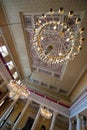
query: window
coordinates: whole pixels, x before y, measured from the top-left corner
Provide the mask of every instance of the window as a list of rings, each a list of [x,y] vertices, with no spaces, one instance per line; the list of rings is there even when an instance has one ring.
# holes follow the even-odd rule
[[[19,80],[16,82],[19,84],[22,82]]]
[[[0,51],[3,57],[7,56],[8,54],[8,52],[6,46],[5,45],[0,47]]]
[[[14,68],[13,62],[12,61],[8,61],[10,62],[6,63],[8,67],[10,70]]]
[[[16,72],[14,72],[13,76],[15,80],[18,76],[18,73]]]

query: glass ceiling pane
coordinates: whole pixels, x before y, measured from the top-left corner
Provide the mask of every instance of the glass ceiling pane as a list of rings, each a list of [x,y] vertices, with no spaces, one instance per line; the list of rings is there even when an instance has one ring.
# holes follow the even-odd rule
[[[13,76],[15,80],[18,76],[18,73],[16,72],[14,72]]]
[[[6,63],[8,67],[10,70],[14,68],[13,62],[12,61],[8,61],[10,62]]]
[[[5,45],[0,47],[0,51],[3,57],[7,56],[8,55],[8,51]]]

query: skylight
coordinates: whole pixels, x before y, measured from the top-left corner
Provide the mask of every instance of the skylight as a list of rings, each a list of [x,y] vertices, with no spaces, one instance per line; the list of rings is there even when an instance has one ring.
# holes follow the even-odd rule
[[[15,80],[18,76],[18,73],[16,72],[14,72],[13,76]]]
[[[21,80],[18,80],[17,83],[20,84],[21,82]]]
[[[7,56],[8,55],[8,51],[5,45],[4,45],[0,47],[0,51],[3,57]]]
[[[14,68],[13,62],[12,61],[8,61],[10,62],[6,63],[8,67],[10,70]]]

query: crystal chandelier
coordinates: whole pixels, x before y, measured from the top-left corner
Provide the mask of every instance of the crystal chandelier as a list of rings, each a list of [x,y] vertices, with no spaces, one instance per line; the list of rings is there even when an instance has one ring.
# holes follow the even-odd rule
[[[49,110],[45,108],[41,108],[40,111],[41,116],[42,116],[46,119],[51,119],[52,115],[52,114]]]
[[[41,14],[43,15],[39,17],[38,16],[35,24],[33,40],[33,46],[35,51],[37,55],[41,61],[46,63],[48,64],[55,65],[67,62],[74,59],[78,54],[82,47],[82,46],[84,39],[83,35],[84,27],[80,27],[81,22],[81,18],[80,18],[75,15],[74,15],[73,11],[71,11],[67,14],[68,13],[64,13],[64,9],[61,7],[58,12],[54,12],[53,9],[49,9],[51,10],[47,13],[45,14]]]
[[[9,84],[8,85],[9,93],[9,97],[14,100],[19,98],[23,99],[27,99],[30,94],[30,93],[24,85],[22,85],[18,84],[15,80],[11,80]]]

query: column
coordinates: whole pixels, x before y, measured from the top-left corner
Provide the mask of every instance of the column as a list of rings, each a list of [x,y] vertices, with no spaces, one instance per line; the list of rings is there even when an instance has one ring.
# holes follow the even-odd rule
[[[18,124],[25,112],[29,105],[30,101],[29,98],[24,108],[23,109],[23,110],[18,119],[15,123],[12,129],[12,130],[16,130],[16,128]]]
[[[73,119],[69,118],[69,130],[72,130],[72,120]]]
[[[53,112],[53,115],[51,123],[50,130],[54,130],[55,123],[56,119],[56,114],[57,113]]]
[[[76,117],[77,119],[77,123],[76,130],[81,130],[81,119],[79,113]]]
[[[16,104],[17,100],[14,100],[10,106],[0,119],[0,122],[2,122],[2,121],[6,116],[9,112],[12,107]]]
[[[32,127],[31,130],[35,130],[35,128],[37,124],[38,120],[40,116],[40,107],[39,110],[36,116]]]

